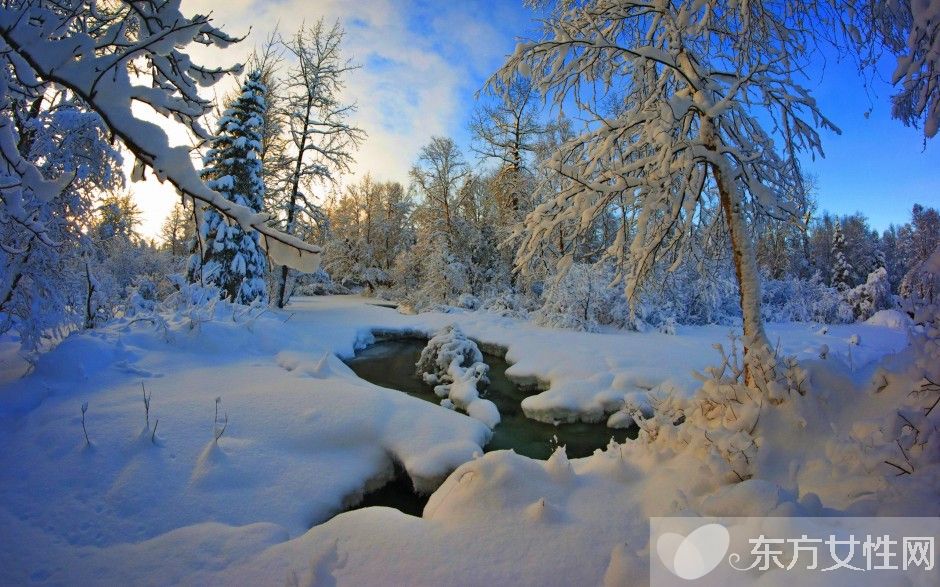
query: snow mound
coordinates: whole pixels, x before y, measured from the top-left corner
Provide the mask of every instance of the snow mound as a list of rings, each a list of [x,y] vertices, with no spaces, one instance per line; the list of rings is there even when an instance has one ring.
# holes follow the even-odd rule
[[[865,324],[876,326],[880,326],[895,329],[904,329],[911,323],[910,318],[902,312],[895,310],[886,309],[877,312],[865,321]]]
[[[500,413],[491,401],[479,397],[478,385],[482,383],[487,384],[489,367],[483,361],[483,355],[476,343],[465,336],[457,325],[449,325],[436,333],[422,352],[416,367],[426,383],[435,384],[435,393],[443,399],[442,405],[463,410],[470,416],[482,422],[492,429],[500,422]]]

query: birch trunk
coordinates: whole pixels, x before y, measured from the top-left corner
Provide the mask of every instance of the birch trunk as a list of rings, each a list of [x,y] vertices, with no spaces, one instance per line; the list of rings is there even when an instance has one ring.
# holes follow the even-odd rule
[[[761,299],[760,282],[756,259],[751,241],[746,229],[746,224],[740,199],[740,192],[733,179],[727,163],[718,159],[723,156],[718,154],[714,123],[710,119],[702,118],[702,137],[708,149],[716,152],[711,168],[718,188],[720,205],[728,230],[736,276],[739,288],[739,303],[743,320],[745,379],[746,386],[754,386],[753,375],[748,364],[748,355],[754,351],[770,347],[762,323],[760,307]]]

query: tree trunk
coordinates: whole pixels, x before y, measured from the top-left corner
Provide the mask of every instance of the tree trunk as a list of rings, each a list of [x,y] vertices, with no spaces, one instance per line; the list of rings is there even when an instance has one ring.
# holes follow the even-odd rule
[[[750,387],[753,383],[753,375],[747,361],[748,353],[769,346],[762,322],[760,308],[761,297],[759,277],[752,244],[746,230],[738,190],[734,185],[729,186],[723,170],[717,166],[712,167],[718,186],[721,207],[728,229],[736,276],[739,288],[739,304],[742,312],[744,341],[745,371],[745,383]]]
[[[94,328],[94,315],[92,310],[93,304],[92,298],[95,290],[90,274],[90,270],[87,260],[85,263],[87,292],[86,299],[85,317],[84,326],[85,329],[90,329]]]
[[[761,299],[759,275],[754,250],[747,231],[740,199],[740,191],[734,183],[727,165],[713,162],[710,166],[718,188],[721,208],[728,229],[736,277],[739,288],[739,302],[743,319],[745,384],[753,387],[753,375],[748,365],[748,356],[752,351],[770,347],[762,323],[760,308]],[[713,121],[707,118],[702,119],[702,137],[707,149],[717,152],[717,140],[716,131]]]
[[[289,235],[293,234],[295,218],[295,209],[303,167],[303,163],[309,131],[311,114],[313,106],[313,97],[308,94],[305,106],[305,116],[299,143],[297,158],[292,176],[290,197],[285,228],[285,233]],[[290,269],[286,266],[282,266],[276,301],[277,308],[284,308],[287,300],[287,283]]]

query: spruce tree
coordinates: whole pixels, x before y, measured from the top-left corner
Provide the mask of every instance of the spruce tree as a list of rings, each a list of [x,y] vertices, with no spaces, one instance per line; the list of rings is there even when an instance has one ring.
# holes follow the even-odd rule
[[[216,135],[204,159],[203,179],[210,188],[224,195],[228,200],[260,212],[264,205],[264,189],[261,158],[262,124],[266,107],[266,89],[258,70],[249,75],[242,88],[241,94],[234,99],[219,121]],[[218,287],[222,297],[241,304],[249,304],[256,301],[267,303],[268,297],[266,279],[268,269],[266,257],[260,245],[257,233],[246,233],[240,226],[227,223],[223,216],[211,208],[203,213],[188,272],[189,280]]]
[[[845,258],[845,238],[842,229],[841,222],[836,222],[834,229],[831,248],[833,265],[832,270],[831,286],[835,288],[842,293],[850,288],[849,280],[851,275],[852,267]]]

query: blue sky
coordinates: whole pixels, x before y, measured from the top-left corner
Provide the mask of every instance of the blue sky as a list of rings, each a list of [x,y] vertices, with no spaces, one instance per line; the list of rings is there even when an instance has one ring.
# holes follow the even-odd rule
[[[863,78],[849,59],[840,63],[830,54],[826,59],[817,64],[817,70],[807,83],[822,109],[842,130],[841,136],[828,132],[823,134],[824,159],[804,161],[806,169],[817,176],[819,208],[841,214],[860,211],[869,217],[874,228],[883,229],[892,223],[899,224],[908,221],[912,204],[919,203],[936,207],[940,206],[940,142],[936,139],[925,144],[921,130],[907,127],[891,117],[892,86],[885,80],[892,74],[894,57],[882,59],[872,79]]]
[[[473,111],[475,96],[490,75],[514,49],[517,37],[537,35],[534,13],[518,0],[320,0],[312,3],[305,0],[230,0],[223,4],[213,0],[184,0],[184,10],[213,14],[214,20],[235,34],[251,31],[247,40],[230,50],[203,54],[198,47],[192,52],[207,64],[225,64],[240,60],[279,23],[282,33],[290,33],[302,20],[339,19],[346,29],[345,54],[364,66],[349,76],[347,96],[360,104],[355,120],[370,136],[358,154],[357,176],[371,171],[377,178],[408,182],[408,171],[420,148],[434,134],[452,135],[464,148],[470,144],[466,125]],[[862,211],[878,230],[907,220],[913,202],[940,207],[940,145],[936,140],[924,149],[920,132],[890,118],[890,86],[877,76],[869,94],[851,61],[838,62],[829,55],[824,68],[822,59],[805,83],[813,90],[824,112],[841,128],[844,134],[823,133],[825,159],[805,161],[805,169],[817,177],[819,209],[841,214]],[[162,187],[151,184],[136,187],[146,217],[145,234],[155,235],[173,200]],[[880,70],[883,78],[890,75],[891,59]]]

